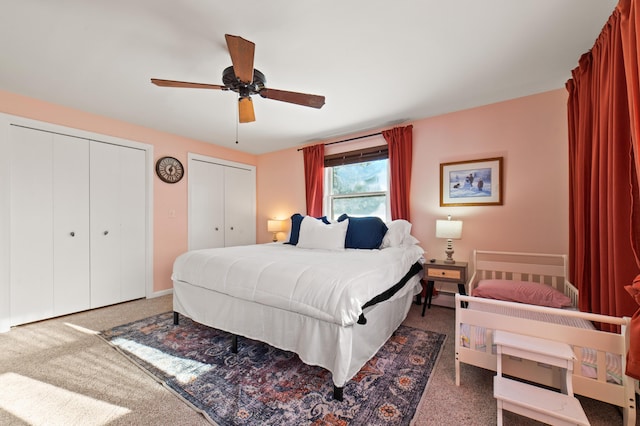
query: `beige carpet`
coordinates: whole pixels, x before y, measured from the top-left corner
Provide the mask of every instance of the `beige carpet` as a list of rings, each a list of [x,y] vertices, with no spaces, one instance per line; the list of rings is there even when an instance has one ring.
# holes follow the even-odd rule
[[[155,314],[171,310],[171,295],[155,299],[141,300],[13,328],[9,333],[0,334],[0,425],[132,425],[204,425],[209,424],[203,417],[98,337],[94,333]],[[415,327],[444,333],[449,336],[414,421],[415,425],[491,425],[496,423],[496,405],[492,395],[492,378],[494,373],[466,365],[462,367],[463,379],[460,387],[455,387],[454,364],[454,310],[436,306],[427,311],[425,317],[420,316],[420,306],[413,306],[405,324]],[[622,425],[622,418],[616,407],[584,398],[580,399],[592,425]],[[535,425],[539,423],[505,412],[505,425]]]

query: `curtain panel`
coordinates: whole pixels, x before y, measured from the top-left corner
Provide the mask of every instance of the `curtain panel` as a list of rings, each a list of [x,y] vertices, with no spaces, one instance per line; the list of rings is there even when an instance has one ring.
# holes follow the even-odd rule
[[[632,184],[630,192],[632,197],[630,223],[632,231],[630,235],[630,243],[632,247],[636,264],[640,269],[640,203],[639,199],[640,173],[640,74],[638,45],[640,38],[640,14],[637,0],[620,0],[615,12],[620,16],[622,46],[625,68],[625,74],[628,93],[628,107],[630,120],[631,148],[630,156],[632,161],[631,180]],[[626,371],[628,375],[640,380],[640,309],[632,316],[630,349],[628,353]],[[640,304],[640,273],[631,283],[625,287],[636,303]]]
[[[308,146],[303,148],[305,182],[306,196],[307,214],[316,217],[322,216],[324,165],[324,144],[316,144],[318,145]]]
[[[631,154],[633,163],[632,171],[634,175],[632,177],[634,185],[640,186],[640,140],[640,58],[638,48],[640,40],[640,13],[636,0],[620,0],[616,12],[620,14],[620,20],[622,47],[625,66],[625,74],[628,93],[628,102],[630,121],[630,128],[632,143],[632,150]],[[640,200],[638,188],[632,189],[633,198],[631,225],[635,232],[631,233],[632,245],[637,265],[640,269],[640,232],[637,232],[640,228]],[[640,280],[640,275],[636,278]]]
[[[638,197],[640,157],[640,107],[638,64],[638,13],[636,0],[621,0],[607,22],[592,49],[581,57],[578,66],[572,73],[572,79],[567,82],[568,100],[570,195],[570,278],[577,286],[580,292],[579,308],[585,311],[617,316],[633,316],[626,372],[631,377],[640,378],[640,314],[635,299],[640,302],[640,264],[638,252],[640,234]]]
[[[628,102],[620,33],[619,13],[614,13],[607,23],[592,50],[581,57],[578,68],[572,71],[573,81],[568,82],[569,96],[568,110],[571,127],[569,133],[570,171],[570,224],[572,232],[570,237],[572,273],[571,278],[580,290],[579,308],[584,311],[618,316],[629,315],[635,310],[635,304],[624,289],[624,285],[631,283],[637,271],[630,238],[631,197],[630,192],[632,163],[630,159],[631,143]]]
[[[382,132],[383,138],[387,141],[389,153],[390,175],[390,193],[391,215],[393,220],[398,219],[404,219],[410,222],[410,197],[412,154],[412,133],[413,125],[403,127],[398,127],[388,130]]]

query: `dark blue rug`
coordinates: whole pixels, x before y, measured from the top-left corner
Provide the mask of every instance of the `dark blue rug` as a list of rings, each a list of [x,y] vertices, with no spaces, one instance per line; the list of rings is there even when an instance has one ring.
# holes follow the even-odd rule
[[[333,400],[333,386],[330,373],[325,369],[304,364],[294,353],[281,350],[260,342],[240,337],[238,354],[230,352],[231,334],[198,324],[181,315],[179,326],[173,325],[172,313],[165,313],[102,332],[101,336],[219,425],[277,425],[282,426],[306,424],[319,425],[408,425],[415,413],[446,338],[443,334],[401,326],[378,352],[344,388],[344,402]]]

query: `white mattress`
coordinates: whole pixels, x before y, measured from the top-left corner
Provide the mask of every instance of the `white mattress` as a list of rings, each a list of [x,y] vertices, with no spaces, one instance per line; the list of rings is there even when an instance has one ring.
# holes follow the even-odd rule
[[[290,245],[277,243],[190,251],[178,257],[174,263],[172,279],[176,282],[182,282],[230,296],[234,298],[293,312],[323,321],[348,326],[356,323],[362,311],[362,305],[401,280],[413,264],[423,256],[423,249],[416,245],[388,248],[381,250],[363,250],[349,249],[337,251],[314,249],[305,249]]]

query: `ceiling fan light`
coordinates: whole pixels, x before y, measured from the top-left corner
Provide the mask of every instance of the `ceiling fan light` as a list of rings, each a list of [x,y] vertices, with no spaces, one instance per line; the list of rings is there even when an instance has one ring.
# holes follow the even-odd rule
[[[253,105],[251,97],[240,97],[238,106],[239,108],[239,123],[246,123],[255,121],[255,117]]]

